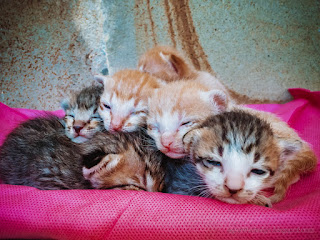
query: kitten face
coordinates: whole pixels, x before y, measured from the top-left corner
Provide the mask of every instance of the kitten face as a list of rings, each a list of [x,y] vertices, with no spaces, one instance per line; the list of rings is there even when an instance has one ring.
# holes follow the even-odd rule
[[[144,142],[147,137],[145,134],[141,135],[137,132],[133,133],[116,133],[112,134],[108,133],[98,133],[89,141],[83,145],[84,162],[83,173],[84,177],[91,183],[94,188],[102,189],[106,189],[110,188],[115,189],[140,190],[149,191],[161,191],[163,187],[164,172],[161,163],[162,156],[154,148],[153,150],[146,147]]]
[[[178,81],[170,83],[155,91],[149,101],[149,111],[147,119],[148,129],[148,134],[154,139],[159,150],[171,158],[181,158],[186,155],[182,141],[183,136],[193,127],[210,115],[219,113],[225,110],[227,103],[226,97],[222,91],[216,90],[209,91],[206,87],[193,82]]]
[[[251,115],[241,112],[228,112],[209,118],[200,126],[186,134],[184,141],[187,150],[190,154],[191,159],[196,163],[196,167],[203,179],[212,195],[218,199],[225,202],[234,204],[253,203],[271,206],[271,201],[260,194],[261,190],[272,187],[274,180],[273,176],[278,167],[280,156],[280,151],[269,125],[265,122]]]
[[[152,77],[148,74],[133,70],[123,70],[114,74],[112,78],[108,77],[96,76],[96,79],[104,84],[104,91],[101,97],[100,105],[98,110],[103,120],[105,128],[109,131],[117,131],[132,132],[145,125],[147,112],[148,110],[147,99],[154,89],[160,87],[161,83],[158,79]]]
[[[98,102],[102,91],[102,87],[89,87],[84,89],[78,93],[74,94],[69,100],[64,100],[62,106],[65,112],[65,132],[67,136],[75,142],[82,142],[87,140],[93,136],[97,132],[103,130],[102,120],[97,110],[98,106]]]

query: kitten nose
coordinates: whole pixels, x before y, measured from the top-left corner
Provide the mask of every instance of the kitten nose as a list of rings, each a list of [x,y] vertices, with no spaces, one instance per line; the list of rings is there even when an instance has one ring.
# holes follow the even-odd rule
[[[161,137],[161,143],[165,148],[170,149],[170,147],[173,143],[174,141],[174,137],[171,135],[167,136],[169,135],[163,134]]]
[[[235,194],[241,190],[242,189],[231,189],[227,187],[229,186],[225,185],[226,188],[228,189],[229,193],[233,195],[234,194]]]
[[[78,126],[73,126],[74,129],[77,134],[81,133],[80,132],[83,128],[83,126],[79,126],[77,125]]]

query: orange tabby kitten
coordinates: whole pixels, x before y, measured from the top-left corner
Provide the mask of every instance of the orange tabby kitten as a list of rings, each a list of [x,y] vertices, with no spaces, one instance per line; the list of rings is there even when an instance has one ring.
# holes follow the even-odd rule
[[[215,89],[212,90],[205,86],[194,81],[184,81],[182,80],[169,83],[166,85],[156,90],[149,100],[149,112],[147,117],[148,133],[155,141],[158,149],[171,158],[182,158],[185,154],[182,139],[185,134],[193,127],[208,116],[223,112],[230,108],[228,105],[228,99],[223,91]]]
[[[138,72],[140,71],[125,69],[127,70],[122,70],[116,73],[111,77],[101,76],[95,76],[96,80],[104,85],[104,89],[100,100],[99,113],[104,123],[106,130],[111,131],[119,131],[132,132],[145,125],[148,106],[148,97],[152,94],[153,90],[164,84],[162,81],[146,73]]]
[[[196,70],[192,64],[190,64],[182,54],[174,48],[169,46],[156,46],[148,51],[140,57],[138,65],[138,69],[143,72],[147,72],[155,76],[168,82],[184,79],[185,80],[193,80],[207,86],[212,89],[218,89],[224,91],[228,98],[230,98],[230,102],[233,102],[239,104],[260,103],[267,102],[263,100],[251,99],[244,95],[239,94],[232,90],[227,88],[213,75],[207,72],[201,71]]]

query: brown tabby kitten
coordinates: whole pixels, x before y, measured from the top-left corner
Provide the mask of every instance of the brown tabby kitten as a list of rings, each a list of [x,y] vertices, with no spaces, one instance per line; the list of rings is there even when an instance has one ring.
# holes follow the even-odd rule
[[[104,129],[102,120],[98,112],[98,107],[101,95],[103,91],[103,86],[91,86],[85,88],[78,92],[73,93],[69,99],[64,99],[61,104],[61,105],[65,112],[65,132],[67,136],[75,142],[83,142],[87,140],[92,137],[95,133]]]
[[[288,138],[279,137],[270,124],[266,120],[248,112],[239,110],[223,113],[210,117],[185,135],[183,140],[187,151],[207,186],[208,196],[212,196],[227,203],[238,204],[250,203],[254,204],[270,206],[274,203],[279,201],[284,197],[288,187],[298,179],[301,174],[308,172],[314,169],[316,165],[316,158],[314,154],[307,144],[300,139]],[[274,187],[274,194],[269,198],[263,195],[263,190]]]
[[[164,172],[162,161],[166,157],[153,147],[152,139],[143,131],[138,131],[129,133],[122,132],[108,133],[97,133],[88,143],[81,152],[85,155],[84,162],[83,173],[85,178],[90,181],[94,188],[105,189],[114,188],[121,189],[142,190],[154,192],[163,190]]]

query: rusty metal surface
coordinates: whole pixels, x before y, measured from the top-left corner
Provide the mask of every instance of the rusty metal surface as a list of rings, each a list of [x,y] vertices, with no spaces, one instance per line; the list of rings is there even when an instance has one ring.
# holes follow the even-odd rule
[[[59,108],[59,101],[70,91],[92,83],[92,75],[98,73],[112,73],[123,68],[135,68],[139,56],[147,49],[157,44],[173,45],[184,52],[192,63],[199,69],[215,72],[227,86],[239,92],[253,97],[273,99],[277,101],[290,99],[286,89],[290,87],[302,87],[314,90],[320,90],[320,34],[319,26],[320,14],[320,2],[315,0],[295,1],[286,0],[272,1],[226,0],[222,1],[172,0],[153,1],[149,0],[120,1],[114,0],[97,0],[91,1],[77,0],[24,0],[18,1],[0,0],[0,64],[1,68],[0,83],[0,101],[13,107],[53,110]]]

